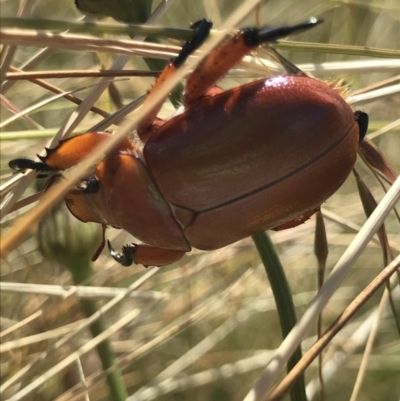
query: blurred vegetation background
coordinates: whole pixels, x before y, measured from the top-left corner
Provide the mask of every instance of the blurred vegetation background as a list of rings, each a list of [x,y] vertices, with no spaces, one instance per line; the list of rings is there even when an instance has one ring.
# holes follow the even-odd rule
[[[137,308],[140,313],[110,338],[130,395],[136,393],[135,400],[242,400],[282,340],[274,302],[265,272],[251,238],[213,252],[193,251],[176,264],[157,270],[140,266],[120,267],[105,251],[93,265],[94,273],[91,285],[101,288],[87,290],[101,306],[111,299],[111,290],[119,291],[143,279],[138,293],[125,299],[103,317],[109,327]],[[78,252],[85,238],[100,234],[86,224],[79,224],[62,210],[52,217],[50,229],[46,220],[1,262],[1,282],[5,284],[0,295],[0,339],[4,347],[1,356],[1,380],[3,384],[57,341],[73,330],[84,316],[78,303],[83,293],[40,285],[67,286],[72,284],[70,273],[63,266],[63,253],[70,255]],[[242,26],[290,24],[315,16],[326,21],[320,27],[289,39],[301,42],[342,45],[343,49],[332,52],[314,48],[294,50],[282,48],[281,53],[295,64],[310,68],[315,76],[325,80],[341,78],[348,86],[351,94],[389,80],[384,87],[398,86],[400,70],[400,4],[397,0],[369,1],[316,1],[272,0],[264,2],[244,20]],[[55,95],[26,79],[5,82],[2,88],[1,110],[1,152],[2,185],[14,175],[8,166],[9,159],[38,154],[77,106],[61,97],[9,122],[17,113]],[[326,401],[350,399],[372,324],[384,289],[375,294],[323,352],[323,363],[325,368],[324,391]],[[400,396],[400,343],[395,319],[387,305],[377,328],[376,337],[357,401],[397,401]],[[317,264],[313,251],[315,218],[297,228],[270,234],[286,272],[299,317],[317,291]],[[329,246],[328,271],[334,266],[365,220],[354,177],[351,176],[339,191],[323,205]],[[28,400],[84,400],[82,383],[87,380],[89,400],[109,400],[103,377],[90,381],[91,376],[102,371],[97,353],[91,350],[24,398]],[[396,167],[400,168],[400,137],[399,133],[400,95],[395,92],[359,101],[354,107],[370,115],[370,135],[394,122],[393,127],[372,140]],[[323,313],[323,327],[327,327],[355,297],[384,267],[382,252],[378,243],[371,241]],[[160,19],[157,25],[182,28],[204,17],[211,19],[216,29],[243,2],[238,0],[200,1],[174,0]],[[119,55],[95,50],[48,49],[33,71],[108,69]],[[145,94],[154,82],[152,77],[116,78],[114,85],[99,98],[95,105],[109,113]],[[66,346],[60,347],[20,382],[9,387],[1,396],[7,399],[90,340],[90,332],[86,330],[73,338]],[[27,18],[74,21],[82,18],[73,1],[27,0]],[[79,90],[75,95],[83,100],[100,78],[61,78],[46,80],[65,91]],[[260,77],[263,73],[244,64],[240,71],[232,72],[220,84],[226,89]],[[20,43],[15,48],[11,65],[20,68],[46,46],[45,41],[39,48]],[[306,375],[308,400],[321,400],[317,363],[313,362]],[[363,162],[357,161],[357,170],[379,202],[385,192]],[[392,212],[385,225],[394,256],[399,254],[400,240],[399,223]],[[17,16],[23,1],[1,0],[1,17]],[[133,240],[126,233],[111,229],[106,233],[116,247]],[[103,119],[97,113],[89,112],[76,131],[84,132]],[[2,233],[7,232],[26,208],[3,217]],[[380,58],[350,53],[348,46],[358,46],[367,54],[369,48],[382,49]],[[149,69],[141,56],[129,57],[125,69]],[[303,344],[304,351],[315,341],[316,327],[310,327],[308,338]],[[129,35],[104,34],[104,38],[128,41]],[[161,378],[174,379],[169,387],[154,387]],[[399,312],[399,285],[392,293]],[[178,367],[157,375],[181,357]],[[23,196],[31,195],[38,190],[37,182]],[[162,39],[165,44],[180,45],[181,41]],[[167,104],[163,116],[174,108]],[[144,387],[152,388],[153,392],[143,392]],[[24,291],[22,284],[32,284]],[[259,50],[259,58],[267,55]],[[74,393],[70,389],[80,383]],[[111,18],[102,22],[114,23]],[[265,75],[272,73],[265,68]]]

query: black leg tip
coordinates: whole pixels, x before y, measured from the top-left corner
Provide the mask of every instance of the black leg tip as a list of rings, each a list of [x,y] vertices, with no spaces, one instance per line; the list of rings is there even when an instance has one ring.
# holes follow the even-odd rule
[[[208,36],[213,25],[212,22],[206,19],[201,20],[196,22],[191,25],[191,28],[197,30],[193,38],[193,39],[184,44],[178,56],[173,60],[173,64],[177,67],[181,66],[185,61],[196,49],[200,47]]]
[[[14,170],[18,171],[30,169],[35,170],[41,172],[46,172],[53,171],[53,169],[51,168],[46,164],[42,162],[37,162],[30,159],[24,158],[16,158],[18,159],[14,159],[9,162],[9,167]]]
[[[369,118],[368,114],[364,112],[360,111],[356,111],[354,114],[355,120],[357,123],[359,127],[360,132],[359,133],[359,141],[361,142],[364,138],[368,130]]]
[[[118,262],[120,264],[124,266],[130,266],[133,262],[132,252],[132,248],[136,247],[133,245],[124,246],[122,249],[122,253],[116,252],[112,246],[110,241],[108,240],[107,239],[107,243],[109,251],[114,260]]]
[[[272,42],[277,40],[288,36],[292,34],[298,33],[312,28],[318,25],[323,22],[323,20],[312,17],[306,21],[295,25],[289,26],[267,27],[259,29],[253,28],[248,29],[244,31],[246,44],[249,46],[257,46],[263,43]]]

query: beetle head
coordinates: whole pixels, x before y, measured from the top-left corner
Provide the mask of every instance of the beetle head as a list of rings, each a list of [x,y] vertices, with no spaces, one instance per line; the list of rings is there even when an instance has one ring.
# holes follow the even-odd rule
[[[147,244],[168,249],[176,249],[186,245],[181,229],[174,219],[168,206],[150,177],[144,164],[139,158],[131,155],[119,153],[108,155],[97,167],[94,175],[87,180],[84,185],[69,191],[66,196],[66,203],[73,216],[84,222],[95,222],[109,226],[120,227]]]

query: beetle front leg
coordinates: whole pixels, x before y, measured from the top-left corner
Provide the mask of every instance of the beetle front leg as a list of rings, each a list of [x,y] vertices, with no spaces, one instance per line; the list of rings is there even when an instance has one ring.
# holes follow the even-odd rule
[[[132,263],[145,265],[145,267],[152,266],[164,266],[175,262],[181,259],[185,255],[186,251],[179,251],[164,249],[152,246],[141,244],[131,244],[123,246],[121,253],[115,251],[109,241],[107,241],[109,250],[112,257],[119,263],[124,266],[130,266]]]
[[[82,161],[98,146],[109,137],[110,132],[90,132],[76,136],[60,141],[57,147],[50,149],[46,148],[46,156],[38,156],[40,162],[22,158],[10,160],[9,164],[10,168],[17,170],[21,170],[32,169],[41,172],[59,171],[67,169],[77,164]],[[124,137],[114,148],[111,152],[116,152],[125,151],[123,152],[134,154],[136,149],[132,142]]]

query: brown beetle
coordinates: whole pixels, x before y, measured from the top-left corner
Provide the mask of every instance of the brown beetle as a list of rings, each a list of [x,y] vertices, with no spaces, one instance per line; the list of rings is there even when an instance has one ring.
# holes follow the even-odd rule
[[[178,260],[193,247],[203,250],[214,250],[266,229],[291,227],[304,222],[328,198],[338,189],[348,176],[355,162],[359,142],[367,131],[368,116],[361,112],[354,113],[342,97],[327,84],[303,75],[284,75],[255,81],[224,92],[214,85],[242,57],[263,42],[270,42],[316,25],[319,21],[312,19],[304,23],[286,27],[241,30],[209,54],[188,78],[184,98],[184,112],[165,122],[156,118],[162,104],[138,126],[138,133],[144,144],[142,148],[125,138],[103,159],[83,185],[67,192],[66,203],[73,215],[85,222],[91,221],[122,228],[141,240],[145,244],[124,246],[121,254],[110,248],[112,256],[121,264],[166,265]],[[14,168],[31,168],[41,171],[66,169],[81,161],[108,134],[95,132],[85,134],[63,141],[38,162],[24,159],[13,160],[9,165]],[[178,57],[169,63],[148,95],[149,102],[159,86],[203,42],[212,25],[204,19],[193,26],[198,30],[195,38],[184,46]]]

